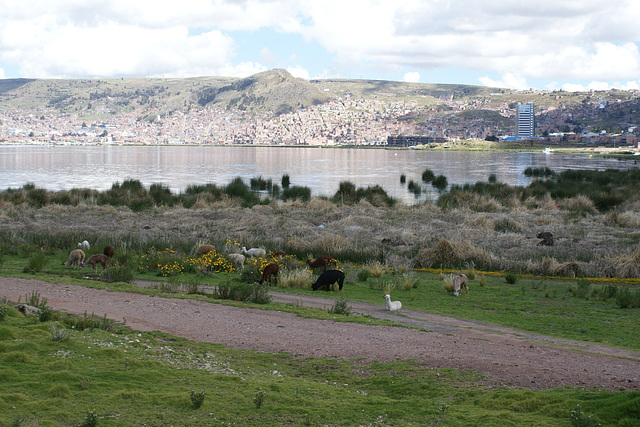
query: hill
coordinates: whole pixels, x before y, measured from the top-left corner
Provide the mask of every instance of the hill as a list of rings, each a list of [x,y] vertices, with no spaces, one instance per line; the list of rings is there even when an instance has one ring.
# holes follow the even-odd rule
[[[88,79],[0,79],[0,113],[5,113],[4,126],[11,131],[8,137],[21,139],[25,135],[46,140],[59,140],[59,135],[67,135],[70,140],[78,140],[78,124],[109,125],[122,129],[121,135],[113,135],[116,141],[124,140],[149,141],[150,131],[140,135],[140,129],[125,129],[130,122],[153,122],[162,127],[155,131],[156,139],[213,143],[255,143],[255,141],[304,144],[328,143],[353,144],[383,140],[385,135],[402,133],[462,139],[483,139],[489,136],[513,134],[513,116],[516,103],[535,102],[538,135],[587,130],[612,133],[626,132],[640,123],[638,92],[617,90],[586,92],[540,91],[523,91],[467,85],[412,83],[377,80],[356,80],[342,79],[306,80],[294,77],[285,70],[277,69],[242,78],[222,77]],[[185,130],[189,127],[177,125],[201,112],[197,132]],[[56,117],[63,118],[67,125],[49,125]],[[221,134],[228,121],[243,124],[243,128],[231,126]],[[201,122],[217,123],[202,127]],[[261,125],[269,120],[271,128]],[[42,111],[36,117],[32,111]],[[40,116],[40,124],[33,120]]]

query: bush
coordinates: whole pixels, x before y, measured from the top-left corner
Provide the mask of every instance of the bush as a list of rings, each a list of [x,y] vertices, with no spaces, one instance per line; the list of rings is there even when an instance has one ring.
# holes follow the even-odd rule
[[[518,276],[514,273],[508,272],[510,273],[506,273],[504,277],[505,277],[506,282],[510,284],[515,284],[518,280]]]
[[[370,274],[369,270],[365,268],[360,268],[362,269],[359,269],[356,276],[358,281],[360,282],[364,282],[368,279]]]
[[[125,265],[114,265],[103,271],[100,277],[107,282],[112,283],[120,282],[129,283],[133,283],[135,274],[132,269]]]
[[[272,301],[268,291],[268,286],[264,286],[257,283],[253,283],[249,284],[245,283],[237,284],[233,284],[230,282],[226,282],[217,286],[212,293],[212,297],[218,299],[228,299],[238,301],[249,302],[259,304],[267,304]]]
[[[435,176],[434,172],[429,169],[425,169],[422,174],[422,181],[426,183],[431,182],[435,179]]]
[[[331,314],[335,314],[348,316],[352,314],[352,307],[347,305],[347,301],[343,298],[341,299],[336,301],[334,305],[328,312]]]
[[[311,197],[311,190],[309,187],[295,186],[291,186],[286,188],[282,192],[282,196],[281,196],[284,201],[290,200],[299,199],[303,201],[309,201]]]
[[[31,254],[27,265],[22,271],[26,273],[33,272],[42,272],[48,261],[46,255],[41,251]]]
[[[38,318],[40,322],[46,322],[52,319],[54,313],[53,308],[44,303],[39,306],[39,311]]]
[[[6,316],[9,310],[9,305],[3,302],[1,303],[0,304],[0,321],[4,319]]]
[[[432,181],[432,185],[438,189],[439,190],[444,190],[447,186],[448,185],[447,178],[443,175],[439,175]]]
[[[190,397],[193,409],[197,409],[200,408],[205,398],[205,394],[204,390],[198,391],[191,390]]]
[[[629,287],[620,289],[615,298],[617,305],[621,308],[627,308],[640,307],[640,294],[637,292],[633,292]]]
[[[570,289],[572,294],[576,297],[581,298],[585,298],[589,296],[591,292],[591,285],[588,279],[582,278],[577,279],[577,284]]]

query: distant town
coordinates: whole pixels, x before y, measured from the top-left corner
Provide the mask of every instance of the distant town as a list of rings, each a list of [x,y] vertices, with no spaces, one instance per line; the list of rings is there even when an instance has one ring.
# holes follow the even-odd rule
[[[624,96],[613,96],[605,91],[580,94],[582,102],[573,102],[570,107],[558,106],[558,101],[567,93],[550,91],[531,91],[527,94],[539,101],[519,104],[499,93],[468,99],[441,99],[437,105],[421,105],[408,101],[395,101],[346,95],[337,96],[317,105],[312,105],[282,114],[271,112],[252,112],[209,105],[164,111],[153,108],[122,110],[114,109],[108,97],[93,100],[89,107],[75,112],[62,112],[54,106],[6,110],[0,110],[0,143],[39,144],[153,144],[228,145],[359,146],[375,145],[444,147],[453,142],[471,140],[506,141],[518,138],[537,139],[553,145],[584,144],[638,148],[640,139],[638,100],[640,95],[639,91],[626,91]],[[521,134],[523,115],[527,117],[530,134]],[[517,113],[518,108],[531,105],[531,116]]]

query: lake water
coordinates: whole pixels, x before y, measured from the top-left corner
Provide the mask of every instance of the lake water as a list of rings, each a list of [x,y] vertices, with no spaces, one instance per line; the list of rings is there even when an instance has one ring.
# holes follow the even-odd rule
[[[425,151],[402,150],[282,147],[158,146],[28,146],[0,145],[0,190],[21,187],[27,183],[33,183],[36,187],[54,191],[75,188],[89,188],[102,191],[111,188],[113,183],[135,178],[148,188],[152,183],[162,183],[176,193],[185,190],[189,185],[213,183],[221,187],[237,177],[242,177],[247,184],[250,178],[261,177],[280,184],[282,175],[288,174],[292,185],[309,187],[313,195],[333,196],[341,181],[351,181],[359,187],[379,185],[391,196],[408,204],[415,203],[416,197],[400,181],[400,176],[405,173],[407,182],[412,180],[420,184],[422,172],[428,168],[438,175],[446,176],[449,184],[464,184],[487,180],[490,174],[495,174],[498,181],[512,185],[527,186],[532,180],[522,174],[527,167],[548,167],[557,172],[568,169],[622,169],[637,167],[635,162],[591,157],[587,154],[560,153]],[[427,184],[421,199],[428,197],[434,198],[438,193]]]

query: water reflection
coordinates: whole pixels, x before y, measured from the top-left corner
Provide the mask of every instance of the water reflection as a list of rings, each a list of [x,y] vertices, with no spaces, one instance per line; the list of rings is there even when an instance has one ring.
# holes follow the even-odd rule
[[[293,185],[310,187],[313,195],[331,196],[336,192],[341,181],[351,181],[359,187],[381,185],[389,195],[410,204],[416,201],[415,197],[399,179],[402,174],[406,175],[407,183],[411,180],[421,184],[422,171],[429,168],[437,175],[446,175],[449,184],[462,184],[488,180],[490,174],[495,174],[498,182],[514,185],[527,186],[532,180],[522,174],[527,167],[547,167],[557,172],[568,169],[623,169],[637,166],[635,162],[591,157],[587,154],[475,152],[316,148],[276,147],[192,147],[168,146],[132,147],[106,146],[16,146],[0,145],[0,189],[17,188],[29,183],[53,191],[75,188],[109,189],[113,183],[135,178],[147,186],[161,182],[175,192],[183,191],[189,185],[210,183],[225,185],[236,177],[241,177],[248,183],[250,178],[260,176],[280,185],[281,175],[288,174]],[[418,200],[437,196],[437,192],[428,184]]]

